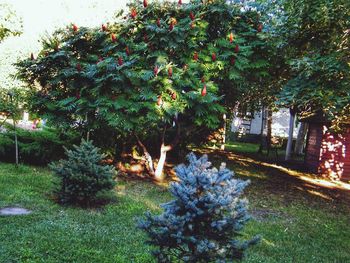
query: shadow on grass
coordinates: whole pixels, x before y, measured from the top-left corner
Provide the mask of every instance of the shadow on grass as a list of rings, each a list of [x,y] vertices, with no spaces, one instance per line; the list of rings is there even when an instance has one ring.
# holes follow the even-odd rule
[[[198,149],[197,152],[201,154],[208,154],[215,166],[218,166],[220,162],[226,162],[228,167],[234,171],[239,178],[251,180],[251,185],[248,190],[249,197],[258,198],[268,198],[272,197],[280,199],[285,205],[289,205],[294,201],[303,202],[307,205],[320,207],[321,206],[335,208],[346,207],[349,212],[350,197],[350,185],[345,183],[335,182],[329,181],[311,174],[284,167],[284,166],[257,160],[248,156],[227,151],[208,149]]]
[[[263,208],[268,204],[268,200],[274,200],[276,205],[275,209],[279,209],[280,206],[296,205],[300,204],[309,207],[322,208],[333,211],[349,211],[350,195],[350,185],[345,183],[337,182],[333,182],[303,171],[297,168],[292,168],[283,161],[276,162],[272,159],[267,158],[262,155],[256,156],[257,145],[251,144],[246,150],[243,144],[238,152],[217,150],[212,148],[191,149],[200,154],[207,154],[215,167],[219,166],[221,162],[226,162],[229,169],[233,170],[239,178],[251,180],[251,184],[247,189],[247,193],[248,199],[252,200],[256,209]],[[178,180],[173,169],[175,165],[171,162],[166,169],[167,179],[161,183],[146,177],[132,176],[125,175],[119,177],[124,185],[118,190],[119,194],[123,195],[128,191],[132,191],[129,197],[143,203],[148,207],[155,208],[155,206],[149,202],[143,200],[154,200],[159,192],[168,192],[169,182]],[[168,194],[164,194],[167,198],[160,198],[159,202],[167,201]],[[262,213],[265,211],[259,211],[256,213]],[[298,159],[295,163],[299,164]]]
[[[51,179],[51,188],[44,193],[45,197],[52,202],[62,207],[69,208],[74,208],[88,210],[102,211],[106,205],[115,204],[119,201],[118,200],[113,189],[107,190],[101,190],[97,192],[92,196],[89,196],[89,198],[73,198],[73,194],[67,195],[61,191],[61,183],[59,178],[55,177]]]

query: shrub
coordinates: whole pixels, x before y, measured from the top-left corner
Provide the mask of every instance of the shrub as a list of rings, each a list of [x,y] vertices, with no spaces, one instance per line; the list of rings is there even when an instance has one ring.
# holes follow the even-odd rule
[[[139,227],[146,231],[150,239],[149,243],[158,247],[154,253],[160,262],[169,262],[176,258],[185,262],[226,262],[242,258],[245,250],[251,245],[257,243],[258,237],[243,242],[241,231],[244,225],[249,219],[246,206],[248,202],[240,197],[248,182],[233,178],[234,174],[222,164],[219,171],[215,168],[211,168],[211,163],[207,161],[206,155],[198,159],[193,153],[188,156],[189,166],[183,164],[176,167],[176,172],[180,181],[172,184],[170,190],[175,200],[162,205],[164,212],[160,215],[156,216],[146,213],[146,218],[140,221]]]
[[[61,160],[57,163],[50,164],[50,168],[55,172],[55,174],[59,179],[60,187],[57,193],[59,198],[59,201],[63,203],[71,203],[85,205],[91,204],[93,202],[97,200],[97,194],[112,189],[115,183],[113,179],[114,169],[112,166],[106,165],[102,165],[101,162],[105,155],[100,153],[100,149],[94,146],[91,141],[82,140],[79,146],[73,145],[74,149],[72,150],[65,149],[68,159],[64,160]]]
[[[56,129],[46,127],[41,130],[34,131],[17,128],[17,134],[19,146],[19,157],[21,162],[32,164],[41,165],[49,163],[49,162],[58,160],[64,157],[64,153],[63,146],[67,146],[80,141],[79,140],[78,134],[70,131],[63,133]],[[14,161],[15,155],[15,146],[13,129],[11,126],[7,126],[0,134],[0,159],[8,162]]]

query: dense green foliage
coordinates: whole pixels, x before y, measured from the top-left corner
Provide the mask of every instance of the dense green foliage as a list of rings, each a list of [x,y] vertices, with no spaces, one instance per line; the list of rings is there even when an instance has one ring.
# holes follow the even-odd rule
[[[52,128],[45,127],[41,130],[29,130],[17,128],[17,132],[19,155],[20,162],[39,165],[46,164],[64,157],[63,145],[67,147],[74,143],[78,143],[80,139],[77,133],[67,131],[64,133]],[[4,161],[13,161],[15,157],[14,153],[15,149],[14,133],[13,128],[9,125],[5,125],[3,130],[0,134],[0,159]]]
[[[79,146],[74,145],[74,150],[66,150],[67,159],[61,160],[57,163],[50,164],[50,168],[55,172],[55,174],[59,179],[59,189],[57,193],[60,202],[65,203],[76,203],[84,205],[89,205],[91,202],[96,201],[97,194],[114,188],[114,183],[113,179],[114,173],[114,168],[111,166],[102,164],[104,154],[99,153],[99,149],[93,145],[91,141],[82,140]]]
[[[350,2],[346,0],[255,0],[244,1],[246,8],[253,8],[258,11],[265,26],[270,49],[269,64],[269,78],[265,79],[262,83],[266,91],[266,96],[262,97],[262,104],[267,105],[271,108],[278,107],[288,107],[297,112],[299,117],[318,115],[333,122],[333,128],[337,129],[341,127],[342,122],[348,122],[350,114],[350,59],[349,51],[350,27]],[[255,91],[255,95],[261,95]]]
[[[38,80],[42,88],[33,99],[33,108],[55,120],[61,125],[76,123],[77,120],[85,120],[92,125],[95,119],[106,121],[111,126],[124,131],[132,131],[141,126],[150,131],[165,123],[171,123],[177,113],[182,113],[195,124],[216,127],[223,108],[220,104],[220,96],[230,89],[235,93],[239,93],[239,87],[250,70],[260,68],[267,63],[259,59],[263,36],[258,31],[259,22],[257,14],[253,12],[242,13],[238,6],[232,6],[220,1],[205,5],[197,1],[181,6],[176,3],[150,3],[145,9],[140,2],[130,4],[131,11],[136,13],[135,18],[128,14],[125,20],[104,26],[103,30],[73,27],[58,31],[49,39],[44,40],[43,49],[36,60],[28,59],[19,64],[22,78],[30,84]],[[219,92],[219,83],[227,79],[237,83]],[[206,84],[208,96],[201,96],[201,90]]]
[[[350,37],[349,33],[350,23],[350,2],[346,0],[318,0],[308,1],[302,0],[294,1],[276,1],[280,4],[270,7],[275,13],[279,22],[275,26],[274,31],[278,53],[283,56],[287,64],[283,70],[287,73],[282,75],[285,79],[281,82],[285,84],[279,97],[279,104],[295,108],[304,116],[322,113],[327,118],[337,124],[337,119],[345,117],[349,114],[350,100]]]
[[[159,262],[171,262],[176,259],[186,262],[224,262],[242,259],[245,250],[251,245],[256,244],[257,238],[247,241],[240,240],[242,228],[249,219],[246,206],[246,200],[240,198],[248,182],[233,178],[233,173],[222,164],[219,170],[212,168],[206,154],[199,159],[192,153],[188,155],[189,166],[183,164],[176,167],[175,169],[179,182],[172,183],[170,190],[175,199],[163,205],[164,211],[161,215],[154,216],[150,213],[146,214],[146,219],[140,222],[140,227],[146,231],[150,238],[150,244],[157,246],[158,250],[154,252]]]

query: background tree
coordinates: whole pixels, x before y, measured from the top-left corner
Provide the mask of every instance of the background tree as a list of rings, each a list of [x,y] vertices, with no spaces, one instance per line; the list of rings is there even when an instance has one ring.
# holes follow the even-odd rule
[[[310,1],[300,0],[295,1],[287,0],[260,0],[258,1],[245,1],[247,7],[257,9],[262,15],[261,19],[267,29],[273,48],[272,62],[269,69],[271,79],[270,84],[275,85],[276,89],[267,89],[274,92],[274,95],[270,97],[278,107],[287,107],[291,109],[290,133],[286,155],[286,159],[290,159],[292,146],[292,129],[295,123],[294,118],[298,116],[300,118],[322,112],[333,124],[333,129],[339,129],[341,123],[346,117],[349,107],[349,29],[350,17],[348,1],[336,1],[314,0]],[[305,130],[302,126],[300,132],[305,134]],[[297,141],[304,143],[303,138]],[[300,152],[300,145],[296,145]]]
[[[15,141],[15,150],[16,164],[17,166],[19,161],[18,152],[18,145],[16,129],[16,123],[19,117],[20,111],[20,102],[22,98],[23,93],[19,89],[15,89],[9,90],[1,88],[1,82],[0,85],[0,113],[5,117],[0,124],[0,128],[6,122],[9,117],[13,120],[14,131]],[[4,3],[0,3],[0,43],[7,37],[13,35],[17,35],[21,34],[22,22],[17,16],[10,6]]]
[[[0,124],[0,128],[5,124],[8,119],[12,120],[14,134],[15,148],[15,161],[17,166],[19,162],[18,148],[17,131],[16,129],[17,123],[20,118],[22,113],[23,113],[24,103],[26,95],[25,91],[21,89],[10,89],[12,90],[4,89],[0,89],[0,112],[4,117]]]
[[[289,65],[290,76],[279,97],[279,104],[290,107],[302,117],[319,113],[335,123],[334,128],[338,127],[336,120],[343,117],[345,113],[343,109],[349,108],[350,102],[350,89],[349,82],[350,78],[349,63],[349,51],[350,3],[344,0],[336,1],[315,0],[313,1],[287,1],[282,1],[279,18],[282,24],[279,31],[282,40],[280,51],[284,56]],[[290,157],[290,152],[287,151],[286,158]]]
[[[245,115],[248,112],[252,113],[261,112],[263,121],[262,120],[260,146],[258,151],[261,152],[267,147],[268,152],[271,144],[272,126],[272,113],[278,109],[276,105],[277,95],[281,90],[283,85],[288,77],[288,66],[283,55],[280,50],[282,39],[279,32],[282,22],[280,13],[282,0],[264,0],[258,1],[254,0],[242,1],[234,0],[233,3],[240,3],[245,10],[254,10],[259,17],[260,22],[258,30],[264,33],[262,35],[264,42],[258,52],[258,56],[256,62],[259,67],[251,72],[247,72],[246,78],[244,80],[245,89],[237,103],[236,112],[241,115]],[[267,126],[267,130],[265,135],[265,126]]]
[[[22,21],[21,20],[12,9],[10,6],[4,3],[0,3],[0,42],[7,37],[11,35],[17,35],[21,34],[22,25]]]

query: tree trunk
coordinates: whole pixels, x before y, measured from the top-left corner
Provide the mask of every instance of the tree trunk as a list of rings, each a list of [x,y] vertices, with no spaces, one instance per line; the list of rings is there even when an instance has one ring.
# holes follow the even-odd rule
[[[160,152],[160,156],[156,169],[154,176],[157,181],[162,181],[163,179],[163,171],[165,163],[167,152],[171,150],[178,144],[180,137],[180,126],[176,117],[174,121],[177,128],[176,134],[174,140],[169,145],[165,145],[165,139],[166,127],[164,127],[164,128],[161,140],[162,140]]]
[[[272,113],[271,109],[268,108],[267,111],[267,132],[266,139],[267,153],[269,156],[269,154],[271,147],[272,130]]]
[[[90,130],[88,127],[86,134],[86,140],[89,141],[90,137]],[[85,119],[87,127],[89,126],[88,123],[88,115],[86,112],[85,117]]]
[[[293,136],[294,128],[295,117],[296,113],[294,109],[292,108],[290,108],[290,114],[289,131],[288,140],[287,145],[285,159],[287,161],[291,159],[292,151]]]
[[[162,181],[163,177],[162,175],[166,158],[167,153],[170,149],[168,150],[164,144],[162,144],[160,152],[160,156],[155,172],[154,176],[157,181]]]
[[[294,150],[295,154],[300,155],[303,153],[304,147],[305,137],[307,133],[308,128],[308,124],[304,122],[302,122],[299,129],[296,141],[295,148]]]
[[[15,144],[15,153],[16,165],[17,167],[19,163],[18,148],[18,142],[17,135],[16,126],[16,122],[14,118],[13,121],[14,130]]]
[[[265,118],[265,108],[263,105],[261,115],[261,123],[260,140],[260,144],[259,148],[258,153],[262,153],[263,151],[264,146],[266,141],[264,135]]]
[[[162,181],[163,179],[163,171],[166,159],[167,152],[173,149],[178,142],[179,142],[180,136],[180,127],[176,119],[175,118],[175,122],[177,129],[176,135],[172,143],[168,145],[165,145],[165,139],[166,127],[164,128],[161,139],[161,142],[160,157],[155,171],[154,169],[153,160],[147,149],[136,134],[134,135],[137,139],[138,144],[140,145],[143,150],[148,165],[148,169],[150,174],[154,179],[158,181]]]
[[[225,150],[226,136],[226,127],[227,129],[226,124],[227,126],[226,121],[226,114],[223,114],[223,120],[224,122],[223,127],[222,140],[222,144],[220,148],[221,150]]]
[[[138,143],[142,149],[144,153],[148,168],[147,166],[147,168],[151,176],[155,176],[154,166],[153,165],[153,161],[152,157],[145,146],[141,141],[137,135],[135,133],[135,136],[137,140]]]

